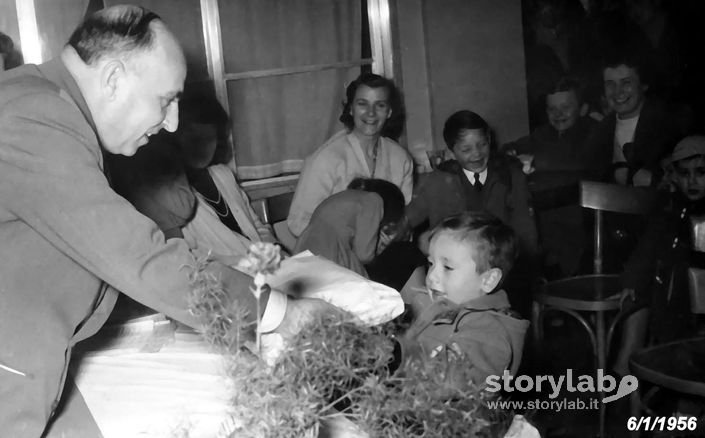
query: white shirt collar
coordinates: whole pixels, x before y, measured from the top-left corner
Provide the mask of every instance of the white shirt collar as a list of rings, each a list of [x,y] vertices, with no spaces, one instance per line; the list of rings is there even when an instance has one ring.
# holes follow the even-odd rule
[[[475,180],[475,172],[470,171],[464,168],[462,170],[470,182],[474,184]],[[480,183],[484,185],[487,178],[487,168],[486,168],[481,172],[479,173],[479,177]]]

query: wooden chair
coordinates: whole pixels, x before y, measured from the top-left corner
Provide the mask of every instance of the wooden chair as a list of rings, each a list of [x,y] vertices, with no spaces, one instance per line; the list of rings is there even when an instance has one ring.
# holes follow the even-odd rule
[[[691,308],[692,312],[696,314],[705,314],[705,269],[698,267],[690,267],[688,270],[688,278]],[[693,238],[692,250],[698,252],[705,253],[705,216],[693,216],[690,221]]]
[[[291,203],[293,199],[294,191],[286,191],[286,192],[263,198],[257,200],[252,202],[253,208],[261,220],[265,223],[272,225],[277,238],[284,248],[289,252],[293,251],[296,241],[296,237],[291,234],[286,223]]]
[[[580,205],[584,208],[594,210],[594,247],[593,274],[576,276],[548,282],[541,285],[534,297],[532,312],[532,323],[536,347],[540,348],[543,331],[543,321],[546,311],[560,311],[576,319],[587,332],[591,342],[596,362],[596,368],[605,370],[607,355],[615,327],[626,314],[620,311],[621,305],[619,296],[622,289],[619,274],[603,274],[603,256],[605,236],[604,229],[604,212],[610,212],[639,215],[649,214],[657,204],[658,196],[657,191],[646,188],[639,188],[589,181],[580,181]],[[600,436],[604,436],[605,405],[601,402],[600,415]],[[605,324],[605,317],[608,312],[618,312],[607,331]]]

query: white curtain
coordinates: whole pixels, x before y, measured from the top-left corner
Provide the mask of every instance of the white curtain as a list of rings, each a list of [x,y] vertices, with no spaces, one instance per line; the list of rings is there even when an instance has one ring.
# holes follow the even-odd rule
[[[228,89],[238,176],[242,179],[263,178],[300,170],[305,157],[343,126],[338,122],[345,86],[359,74],[360,66],[349,68],[335,69],[268,77],[243,79],[228,81]],[[225,68],[226,73],[233,73],[341,62],[361,59],[361,5],[360,0],[219,0]]]

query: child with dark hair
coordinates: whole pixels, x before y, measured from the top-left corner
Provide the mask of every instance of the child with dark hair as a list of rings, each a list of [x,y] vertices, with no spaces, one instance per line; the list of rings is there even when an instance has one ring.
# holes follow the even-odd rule
[[[443,136],[447,146],[453,152],[455,159],[441,164],[438,170],[428,175],[415,192],[411,202],[407,209],[407,216],[411,225],[415,227],[428,220],[431,228],[435,227],[444,217],[464,211],[486,211],[497,217],[511,227],[519,237],[521,250],[529,254],[535,254],[537,247],[537,234],[529,204],[529,193],[526,179],[521,169],[521,164],[515,157],[507,157],[493,150],[490,127],[482,117],[471,111],[463,110],[455,113],[448,118],[444,125]]]
[[[294,253],[307,250],[331,260],[368,278],[364,265],[372,261],[377,254],[381,253],[396,234],[397,226],[404,214],[404,197],[400,189],[394,184],[385,180],[366,178],[356,178],[349,184],[348,189],[328,197],[315,209],[310,222],[297,241]],[[387,237],[381,239],[382,234]]]
[[[494,216],[481,212],[467,212],[441,220],[431,234],[424,297],[427,304],[412,309],[413,322],[400,341],[402,359],[410,357],[428,361],[440,355],[447,360],[459,385],[470,381],[483,386],[489,375],[502,375],[505,369],[515,374],[521,361],[525,336],[530,322],[519,317],[511,310],[507,294],[499,287],[512,268],[517,254],[516,235],[510,228]],[[420,302],[407,296],[405,291],[405,302]]]
[[[515,271],[511,282],[519,287],[512,288],[516,294],[511,303],[524,315],[528,317],[530,304],[528,289],[535,270],[536,256],[538,252],[537,232],[530,206],[530,196],[526,177],[522,171],[522,165],[516,158],[498,152],[492,147],[490,127],[482,117],[472,111],[464,110],[455,113],[447,119],[443,132],[444,140],[456,159],[442,163],[437,170],[428,175],[419,184],[407,209],[407,218],[410,226],[415,228],[428,221],[430,228],[434,227],[445,217],[467,211],[486,211],[497,217],[514,231],[518,237],[521,257],[525,260],[521,263],[522,269]],[[422,236],[420,246],[424,249],[426,240]]]

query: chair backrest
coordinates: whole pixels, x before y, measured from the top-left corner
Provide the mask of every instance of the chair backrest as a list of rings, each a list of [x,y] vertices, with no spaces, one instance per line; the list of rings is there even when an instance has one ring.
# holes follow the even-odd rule
[[[642,187],[633,187],[593,181],[581,181],[580,190],[580,206],[595,210],[594,237],[594,271],[597,275],[602,273],[603,247],[603,212],[609,212],[638,215],[644,215],[649,213],[658,205],[659,195],[655,189]]]
[[[705,269],[693,267],[688,268],[688,278],[689,292],[691,311],[697,314],[705,314]]]
[[[265,198],[263,198],[250,202],[253,208],[263,223],[273,224],[287,219],[291,203],[293,199],[294,192],[285,192]]]
[[[698,314],[705,314],[705,269],[693,266],[688,268],[688,278],[691,312]],[[692,250],[701,253],[705,252],[705,215],[697,216],[690,216],[692,236]]]
[[[693,240],[692,239],[693,244],[692,249],[699,252],[705,252],[705,214],[700,216],[691,216],[690,218],[692,234]]]

